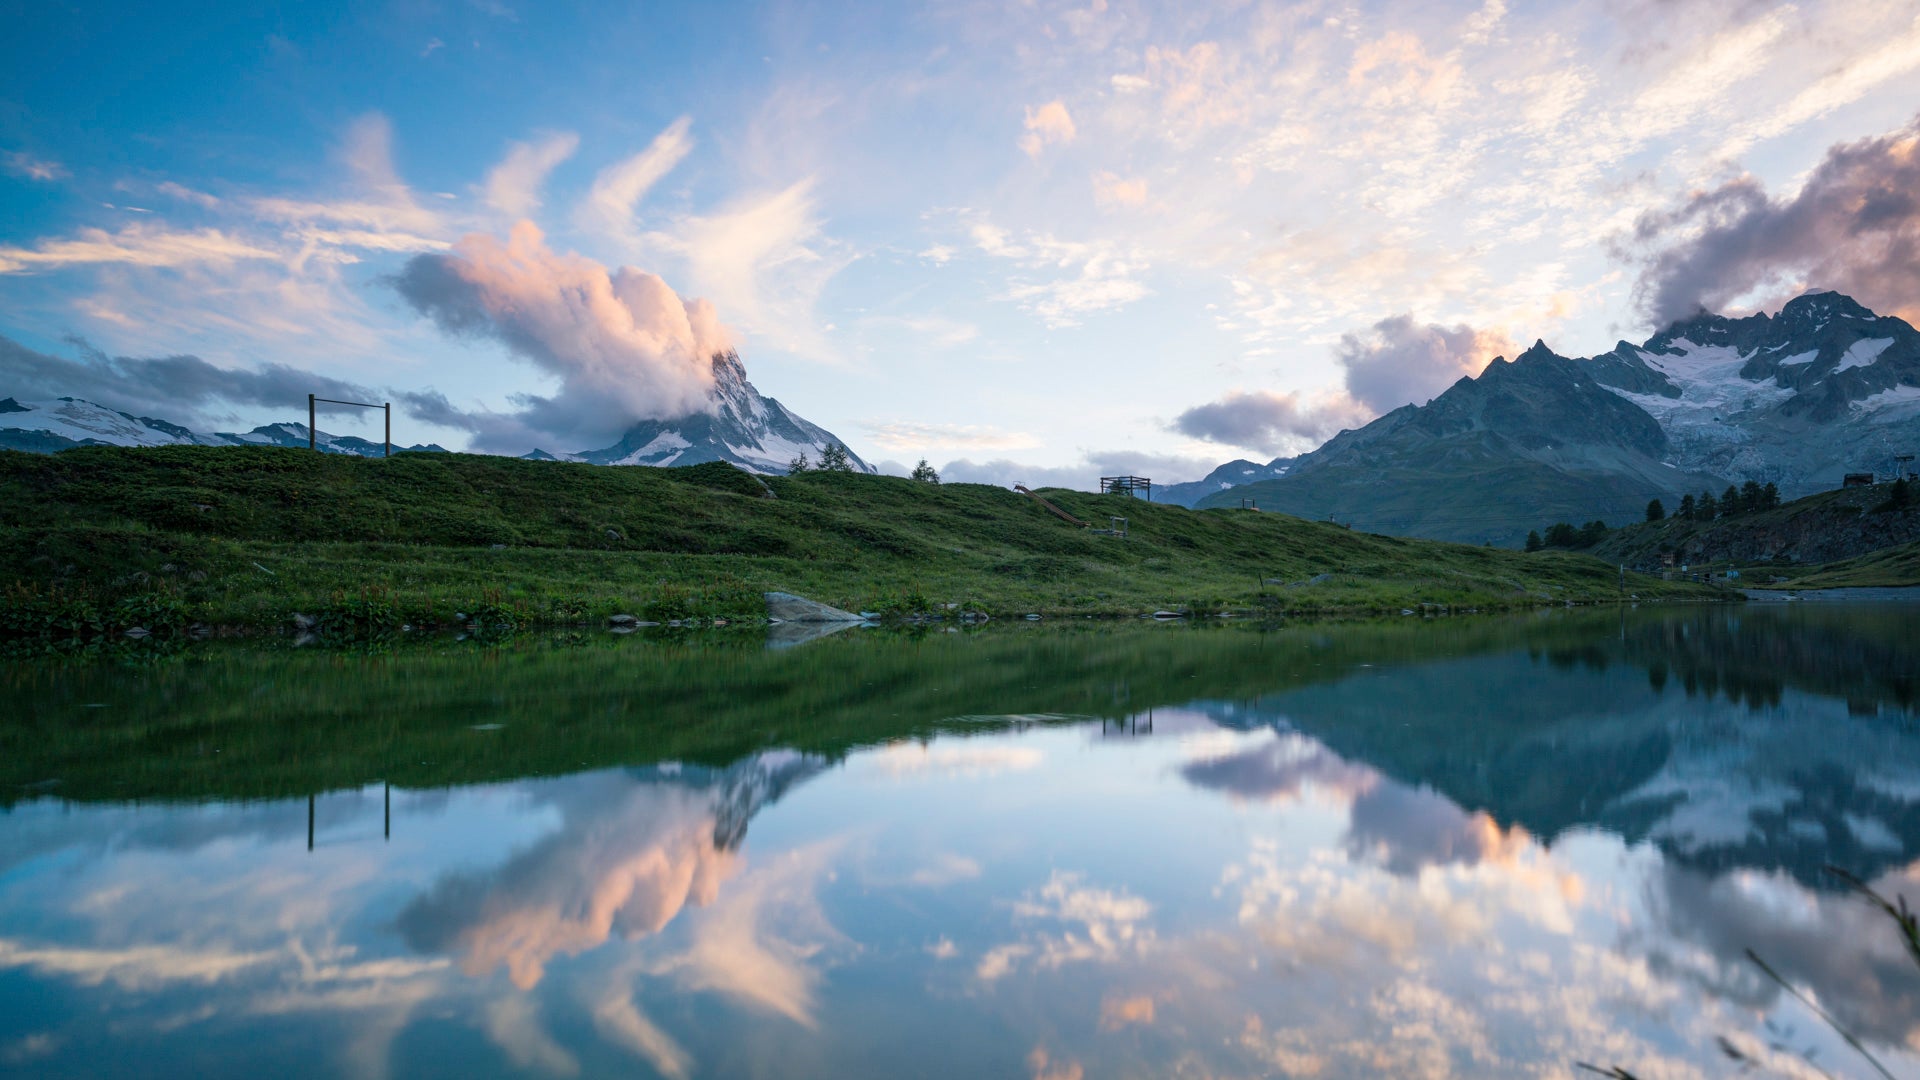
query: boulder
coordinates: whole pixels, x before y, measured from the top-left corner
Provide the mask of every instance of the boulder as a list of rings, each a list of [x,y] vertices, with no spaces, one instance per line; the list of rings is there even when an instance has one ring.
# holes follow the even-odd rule
[[[815,623],[862,622],[862,616],[795,595],[781,592],[767,592],[765,596],[769,618],[782,622]]]

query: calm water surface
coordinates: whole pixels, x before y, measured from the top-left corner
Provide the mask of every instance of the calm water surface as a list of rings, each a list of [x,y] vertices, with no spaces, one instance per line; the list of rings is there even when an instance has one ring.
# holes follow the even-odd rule
[[[776,650],[757,640],[540,639],[501,646],[443,643],[382,656],[219,650],[157,662],[0,668],[0,1071],[39,1076],[936,1076],[940,1077],[1573,1076],[1579,1061],[1649,1077],[1880,1075],[1835,1029],[1843,1026],[1894,1076],[1920,1076],[1920,970],[1891,920],[1824,867],[1920,901],[1920,607],[1752,606],[1273,629],[1081,626],[907,636],[859,631]]]

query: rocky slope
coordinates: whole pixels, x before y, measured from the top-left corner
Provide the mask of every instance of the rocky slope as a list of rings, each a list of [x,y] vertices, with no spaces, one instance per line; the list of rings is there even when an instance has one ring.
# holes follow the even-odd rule
[[[1240,498],[1256,498],[1262,508],[1340,520],[1371,531],[1516,546],[1540,522],[1602,520],[1618,525],[1640,520],[1651,497],[1676,502],[1681,493],[1722,489],[1728,482],[1774,482],[1789,498],[1839,486],[1843,474],[1856,471],[1893,472],[1896,455],[1920,448],[1920,334],[1900,319],[1878,315],[1830,291],[1799,296],[1777,314],[1733,319],[1705,313],[1668,327],[1638,347],[1622,341],[1612,352],[1585,359],[1562,358],[1540,342],[1512,362],[1496,360],[1480,376],[1461,380],[1427,405],[1402,407],[1295,460],[1287,475],[1208,495],[1197,506],[1237,506]]]

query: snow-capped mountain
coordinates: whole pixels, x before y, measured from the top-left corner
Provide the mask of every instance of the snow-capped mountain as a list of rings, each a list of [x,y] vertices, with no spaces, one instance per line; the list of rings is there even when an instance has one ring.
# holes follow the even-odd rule
[[[79,446],[113,445],[122,446],[204,445],[217,446],[269,445],[306,448],[309,430],[303,423],[279,423],[261,426],[244,433],[201,433],[168,421],[121,412],[83,399],[64,397],[50,401],[22,403],[12,398],[0,399],[0,448],[47,453]],[[384,444],[355,436],[335,436],[319,430],[315,445],[324,452],[378,457],[384,453]],[[428,444],[394,448],[398,451],[445,452],[442,446]]]
[[[675,466],[723,460],[760,473],[784,473],[795,458],[802,455],[815,464],[829,445],[846,445],[833,434],[795,414],[775,399],[765,397],[747,380],[744,366],[735,351],[713,357],[714,386],[711,411],[669,420],[650,420],[637,423],[613,446],[560,456],[536,449],[528,458],[583,461],[596,464]],[[850,451],[846,451],[855,468],[868,473],[874,470]]]
[[[1590,361],[1596,379],[1650,414],[1668,434],[1673,465],[1738,481],[1775,482],[1789,497],[1837,486],[1846,472],[1892,473],[1895,455],[1914,453],[1920,441],[1920,333],[1900,318],[1877,315],[1844,295],[1827,291],[1797,297],[1772,318],[1763,313],[1736,320],[1705,313],[1673,325],[1638,347],[1624,343]]]
[[[1733,319],[1705,313],[1672,325],[1638,346],[1623,342],[1599,357],[1568,360],[1539,343],[1511,362],[1496,359],[1480,376],[1462,379],[1426,405],[1402,407],[1295,460],[1287,475],[1211,494],[1197,506],[1235,506],[1239,498],[1256,497],[1261,507],[1317,518],[1331,517],[1376,532],[1513,545],[1530,530],[1555,521],[1626,523],[1639,520],[1647,503],[1751,480],[1774,483],[1790,498],[1839,485],[1847,472],[1893,473],[1897,456],[1920,450],[1920,333],[1899,318],[1877,315],[1844,296],[1826,291],[1797,297],[1776,314]]]
[[[1246,459],[1238,459],[1224,463],[1199,480],[1154,487],[1153,497],[1155,501],[1188,507],[1192,507],[1201,499],[1237,486],[1287,475],[1295,458],[1281,457],[1262,465]]]

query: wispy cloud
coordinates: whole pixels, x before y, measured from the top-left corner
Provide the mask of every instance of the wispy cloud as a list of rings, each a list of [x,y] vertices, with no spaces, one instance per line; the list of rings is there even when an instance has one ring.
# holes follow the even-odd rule
[[[176,230],[160,224],[137,223],[111,233],[99,228],[84,228],[72,239],[44,240],[31,247],[0,246],[0,275],[81,265],[118,264],[150,268],[167,268],[199,263],[229,264],[240,260],[281,258],[283,253],[217,229]]]
[[[490,207],[514,219],[531,217],[541,205],[540,191],[550,172],[573,155],[579,144],[579,135],[569,132],[559,132],[545,135],[533,141],[513,143],[504,159],[488,173],[484,186],[484,199]]]
[[[0,168],[12,175],[33,181],[50,182],[62,179],[69,175],[68,170],[57,161],[39,157],[25,151],[11,151],[0,155]]]

